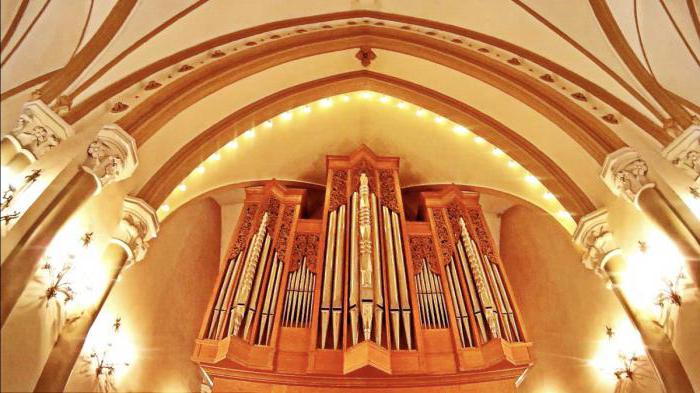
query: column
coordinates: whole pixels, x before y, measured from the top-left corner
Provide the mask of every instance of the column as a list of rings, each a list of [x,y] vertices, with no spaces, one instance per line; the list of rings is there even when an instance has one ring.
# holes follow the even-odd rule
[[[8,253],[0,268],[0,327],[3,325],[27,284],[32,278],[38,267],[39,261],[45,250],[59,229],[90,197],[112,182],[122,180],[130,176],[138,165],[135,140],[115,124],[102,128],[87,149],[87,156],[82,165],[82,170],[71,179],[65,188],[45,209],[39,218],[31,226],[15,248]]]
[[[606,156],[601,177],[614,194],[627,200],[638,208],[672,240],[686,259],[690,276],[696,285],[700,285],[700,244],[682,220],[656,188],[654,183],[647,178],[648,166],[638,153],[627,146]]]
[[[9,168],[11,173],[18,174],[27,166],[58,146],[61,142],[73,135],[73,128],[45,104],[41,101],[32,101],[25,104],[16,126],[12,131],[2,136],[0,144],[0,164]]]
[[[156,236],[158,229],[158,220],[155,210],[140,198],[127,197],[124,202],[122,219],[112,242],[104,253],[103,261],[107,268],[109,279],[107,286],[103,289],[94,305],[87,308],[82,316],[72,324],[64,325],[45,365],[34,391],[39,392],[60,392],[64,390],[73,368],[80,355],[86,338],[92,326],[110,293],[121,272],[132,264],[140,261],[144,258],[148,248],[148,241]]]
[[[647,353],[648,358],[667,393],[693,393],[690,382],[670,340],[659,325],[643,316],[628,300],[625,293],[620,289],[620,275],[625,270],[626,261],[623,257],[621,251],[617,248],[607,223],[607,210],[601,209],[582,217],[574,234],[574,242],[585,249],[582,262],[587,268],[592,270],[609,282],[615,295],[620,302],[629,319],[639,332]]]
[[[676,166],[684,171],[692,181],[691,187],[697,188],[700,182],[700,125],[693,124],[688,128],[662,151],[662,155]]]

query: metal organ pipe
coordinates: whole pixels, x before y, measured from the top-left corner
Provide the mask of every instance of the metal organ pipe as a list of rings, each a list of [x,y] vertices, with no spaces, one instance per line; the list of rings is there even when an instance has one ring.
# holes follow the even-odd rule
[[[449,286],[450,284],[454,307],[461,339],[463,347],[473,347],[474,345],[471,334],[471,331],[469,323],[469,317],[465,303],[465,299],[459,281],[456,269],[456,264],[454,258],[451,258],[446,270]]]
[[[389,286],[389,310],[391,318],[394,343],[396,349],[400,349],[400,313],[398,289],[396,277],[396,269],[394,253],[394,248],[392,238],[391,223],[389,209],[382,205],[385,246],[387,260],[387,270]]]
[[[282,272],[283,264],[277,257],[275,252],[266,291],[262,310],[260,326],[258,332],[257,344],[264,345],[269,345],[269,338],[272,330],[276,306],[278,289],[280,284],[280,277]],[[264,341],[263,338],[263,332],[264,334]]]
[[[321,308],[321,348],[325,348],[325,344],[329,323],[330,315],[332,283],[332,279],[333,259],[335,247],[336,230],[337,210],[329,213],[328,228],[328,232],[326,242],[326,250],[324,268],[323,287],[322,291]]]
[[[403,251],[403,244],[400,229],[399,218],[397,212],[391,212],[393,234],[394,236],[394,244],[397,257],[396,259],[401,312],[403,319],[403,324],[408,350],[412,349],[411,315],[411,309],[408,294],[408,290],[406,272],[405,261]]]
[[[339,209],[338,222],[338,226],[336,234],[336,252],[334,262],[333,295],[332,307],[333,343],[333,348],[337,350],[340,336],[340,322],[342,313],[343,297],[342,287],[343,275],[343,269],[345,253],[345,232],[346,206],[342,205]]]
[[[375,311],[374,309],[375,316],[374,320],[375,332],[375,340],[378,345],[381,345],[382,341],[382,325],[384,309],[382,272],[380,246],[378,224],[379,218],[377,208],[377,199],[375,194],[371,195],[372,223],[372,228],[373,250],[375,250],[373,254],[374,275],[373,276],[374,282],[373,291],[374,289]]]
[[[224,298],[225,298],[230,286],[232,286],[232,276],[236,267],[238,260],[240,257],[240,253],[235,259],[231,259],[227,265],[225,273],[221,280],[214,305],[214,309],[210,318],[209,328],[207,332],[207,338],[214,338],[222,319],[225,315],[225,309]]]
[[[351,229],[350,252],[350,272],[349,277],[350,281],[349,294],[349,313],[351,325],[351,329],[352,345],[358,344],[358,338],[359,334],[358,329],[359,307],[358,303],[359,299],[359,259],[358,240],[359,236],[358,231],[358,211],[359,205],[357,191],[351,196]]]

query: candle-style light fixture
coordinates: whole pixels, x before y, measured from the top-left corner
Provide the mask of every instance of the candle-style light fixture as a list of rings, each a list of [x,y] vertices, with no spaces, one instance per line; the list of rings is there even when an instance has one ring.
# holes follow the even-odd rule
[[[94,369],[95,377],[101,389],[105,391],[113,391],[115,388],[115,373],[121,368],[129,366],[129,362],[117,360],[113,353],[115,347],[113,338],[117,336],[122,325],[121,317],[116,317],[112,327],[112,337],[108,340],[104,346],[98,349],[93,349],[88,356],[88,361],[90,361]]]
[[[640,357],[633,353],[628,353],[621,348],[617,348],[617,355],[619,362],[617,366],[612,370],[615,377],[619,380],[632,380],[635,374],[636,364]],[[609,345],[615,345],[614,341],[615,333],[612,327],[606,326],[605,328],[609,343]]]
[[[23,192],[33,184],[35,183],[42,173],[42,169],[33,169],[30,174],[25,176],[23,184],[18,188],[9,183],[8,187],[1,193],[0,212],[5,213],[0,216],[0,221],[7,227],[13,221],[20,217],[21,212],[15,209],[8,213],[8,211],[14,200]]]
[[[76,255],[70,252],[60,267],[51,262],[52,258],[49,254],[45,256],[45,262],[42,268],[48,271],[50,284],[45,293],[45,298],[49,300],[56,297],[58,294],[62,294],[64,298],[64,303],[68,303],[75,298],[75,290],[70,279],[70,273],[74,265]],[[86,232],[81,238],[83,248],[86,248],[90,245],[94,232]],[[47,301],[47,308],[49,303]]]

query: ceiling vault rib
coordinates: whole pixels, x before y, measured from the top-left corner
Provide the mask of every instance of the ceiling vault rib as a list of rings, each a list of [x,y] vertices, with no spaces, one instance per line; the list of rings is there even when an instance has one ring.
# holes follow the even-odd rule
[[[151,176],[139,192],[139,196],[155,207],[160,205],[172,190],[203,160],[229,141],[249,128],[288,109],[328,96],[364,89],[369,89],[393,96],[420,106],[439,114],[450,113],[451,120],[464,123],[475,122],[479,124],[473,131],[487,138],[541,179],[544,185],[558,195],[562,205],[576,217],[596,209],[592,202],[566,173],[534,145],[498,121],[459,101],[427,88],[395,77],[364,70],[335,75],[305,83],[272,94],[238,110],[200,133],[177,152]]]
[[[611,44],[619,56],[635,77],[644,87],[657,101],[679,126],[685,129],[692,124],[692,119],[689,113],[678,102],[668,95],[666,91],[645,68],[628,43],[623,34],[605,0],[588,0],[601,27]]]
[[[100,105],[124,90],[145,80],[151,75],[186,60],[194,55],[208,51],[228,43],[277,29],[355,17],[373,18],[402,23],[408,23],[432,29],[438,29],[453,34],[467,37],[510,52],[551,71],[600,99],[623,115],[664,145],[670,142],[670,136],[652,121],[623,101],[602,88],[572,71],[528,50],[491,36],[455,26],[419,18],[366,10],[357,10],[278,21],[253,27],[217,37],[180,51],[142,68],[111,84],[75,106],[65,117],[68,122],[72,124]],[[404,33],[412,33],[414,37],[423,35],[405,29]],[[254,47],[243,52],[258,48]],[[219,60],[225,60],[229,55]],[[279,41],[291,39],[283,38]]]

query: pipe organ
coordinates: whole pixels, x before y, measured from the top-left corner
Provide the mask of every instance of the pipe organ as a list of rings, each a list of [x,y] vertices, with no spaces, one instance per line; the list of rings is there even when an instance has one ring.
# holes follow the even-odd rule
[[[306,215],[307,205],[306,190],[286,187],[274,180],[246,190],[246,197],[228,252],[225,256],[192,357],[214,382],[213,391],[271,391],[274,386],[284,386],[287,391],[305,391],[314,387],[326,391],[343,391],[361,387],[386,392],[421,387],[444,387],[476,384],[485,391],[514,391],[516,381],[532,363],[530,350],[504,270],[478,202],[478,195],[452,187],[420,193],[418,220],[407,221],[398,178],[399,158],[378,156],[364,146],[349,156],[328,156],[326,190],[321,217]]]

